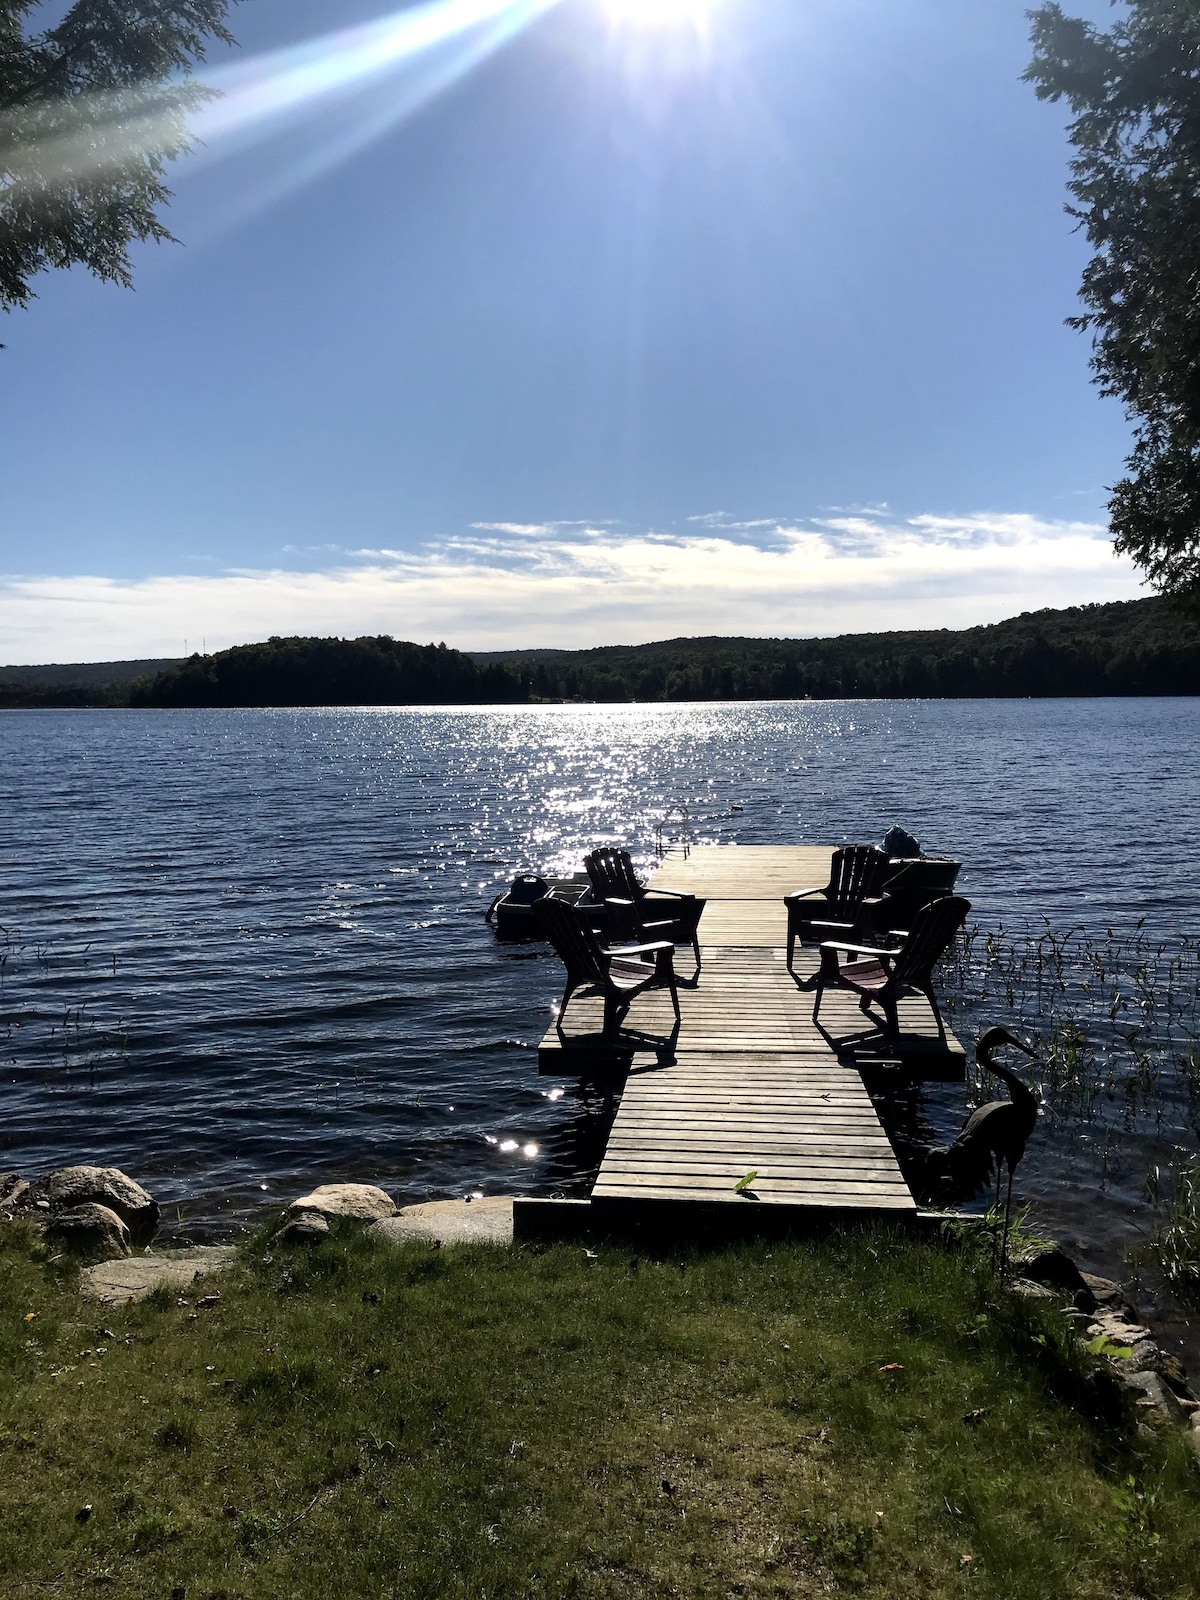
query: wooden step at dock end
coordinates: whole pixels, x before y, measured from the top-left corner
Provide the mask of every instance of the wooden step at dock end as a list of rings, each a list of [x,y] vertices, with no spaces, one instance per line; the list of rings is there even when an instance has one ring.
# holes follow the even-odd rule
[[[616,1194],[592,1195],[593,1230],[598,1235],[636,1236],[665,1242],[718,1243],[729,1240],[753,1238],[815,1237],[849,1225],[890,1225],[908,1229],[917,1226],[917,1207],[913,1202],[846,1208],[837,1205],[732,1203],[691,1196],[639,1194],[634,1197]]]
[[[596,1222],[590,1199],[568,1199],[519,1196],[513,1198],[513,1242],[567,1242],[590,1236]]]

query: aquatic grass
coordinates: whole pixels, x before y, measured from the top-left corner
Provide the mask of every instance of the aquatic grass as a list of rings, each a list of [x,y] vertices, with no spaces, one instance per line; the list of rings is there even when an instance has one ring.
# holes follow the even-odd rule
[[[1156,1193],[1156,1223],[1153,1245],[1158,1265],[1181,1303],[1194,1309],[1200,1308],[1200,1160],[1191,1157],[1175,1165],[1169,1174],[1170,1192],[1167,1198]]]
[[[98,1075],[115,1072],[129,1066],[129,1036],[124,1018],[110,1015],[101,982],[119,971],[116,951],[103,952],[92,942],[29,942],[17,931],[0,925],[0,1048],[9,1052],[9,1064],[18,1068],[22,1079],[38,1081],[52,1094],[76,1085],[95,1087]],[[14,1003],[8,987],[15,978],[20,1001]]]
[[[1031,1034],[1038,1044],[1042,1062],[1041,1090],[1047,1106],[1060,1118],[1087,1122],[1120,1097],[1122,1115],[1131,1121],[1160,1112],[1164,1094],[1181,1096],[1200,1132],[1200,942],[1187,934],[1156,942],[1147,933],[1143,919],[1130,931],[1107,930],[1102,936],[1083,929],[1028,928],[1017,932],[973,926],[956,943],[945,964],[948,1008],[970,1022],[986,1017]]]
[[[1101,1186],[1113,1172],[1127,1173],[1132,1162],[1147,1162],[1147,1202],[1152,1208],[1162,1175],[1169,1190],[1175,1170],[1193,1160],[1200,1135],[1200,941],[1186,934],[1155,941],[1142,920],[1131,930],[1054,929],[1048,925],[1016,932],[973,927],[962,936],[944,963],[947,1010],[965,1032],[999,1022],[1030,1039],[1038,1051],[1038,1088],[1049,1127],[1066,1148],[1078,1149],[1085,1134],[1094,1139]],[[992,1091],[976,1065],[969,1076],[968,1093],[976,1103]]]
[[[1029,1596],[1191,1595],[1200,1558],[1200,1476],[1184,1438],[1139,1427],[1135,1410],[1053,1308],[1008,1294],[980,1264],[976,1249],[870,1229],[813,1242],[664,1252],[600,1242],[592,1259],[580,1248],[394,1248],[346,1228],[311,1251],[283,1252],[259,1236],[204,1309],[187,1293],[101,1310],[80,1299],[26,1232],[0,1238],[0,1593],[206,1596],[587,1597],[857,1594]]]

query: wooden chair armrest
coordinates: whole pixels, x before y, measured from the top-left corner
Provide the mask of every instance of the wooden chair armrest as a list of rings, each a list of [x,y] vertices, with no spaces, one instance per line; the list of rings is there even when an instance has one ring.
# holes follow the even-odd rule
[[[606,914],[602,921],[609,938],[622,941],[663,939],[677,924],[676,919],[658,918],[646,920],[644,900],[636,902],[625,899],[612,898],[606,902],[604,909]]]
[[[672,941],[657,941],[630,946],[610,947],[603,948],[602,953],[609,957],[621,957],[675,950]]]
[[[883,949],[871,947],[861,943],[836,941],[823,941],[819,946],[820,951],[842,952],[880,959],[894,959],[901,953],[900,949]]]
[[[785,904],[818,894],[825,894],[827,886],[823,885],[787,893],[784,897]]]

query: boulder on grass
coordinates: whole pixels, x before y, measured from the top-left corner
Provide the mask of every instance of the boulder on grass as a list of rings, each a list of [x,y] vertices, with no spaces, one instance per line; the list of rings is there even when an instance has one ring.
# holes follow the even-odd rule
[[[272,1243],[277,1245],[300,1244],[315,1244],[330,1234],[329,1222],[322,1213],[314,1211],[298,1211],[289,1213],[284,1225],[272,1236]]]
[[[50,1211],[51,1217],[89,1205],[104,1207],[116,1214],[124,1224],[132,1245],[145,1246],[152,1240],[159,1221],[159,1206],[144,1188],[119,1169],[80,1165],[57,1170],[31,1184],[20,1199],[21,1211]]]
[[[95,1203],[87,1203],[55,1212],[46,1225],[45,1236],[47,1240],[80,1257],[109,1260],[130,1255],[130,1234],[122,1218],[107,1206]]]
[[[327,1218],[352,1218],[364,1221],[374,1221],[395,1215],[397,1208],[389,1196],[380,1188],[366,1184],[345,1183],[320,1186],[307,1195],[291,1203],[286,1214],[290,1218],[297,1213],[317,1213]]]
[[[1013,1251],[1011,1261],[1022,1277],[1049,1287],[1060,1289],[1072,1295],[1088,1288],[1085,1279],[1074,1262],[1058,1243],[1052,1243]]]

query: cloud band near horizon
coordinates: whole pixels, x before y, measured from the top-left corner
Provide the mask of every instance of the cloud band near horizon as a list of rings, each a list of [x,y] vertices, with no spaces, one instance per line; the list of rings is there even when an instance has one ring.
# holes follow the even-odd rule
[[[1114,555],[1107,529],[1096,523],[1042,519],[1021,513],[902,517],[874,508],[799,522],[738,522],[720,512],[689,519],[687,531],[633,533],[621,525],[488,523],[412,551],[340,548],[322,569],[234,569],[206,575],[155,575],[129,580],[94,575],[0,577],[0,663],[17,664],[178,656],[203,644],[211,651],[276,635],[390,635],[422,641],[439,639],[463,649],[587,646],[699,635],[803,636],[927,627],[964,627],[1036,609],[1135,597],[1144,590],[1132,563]]]

